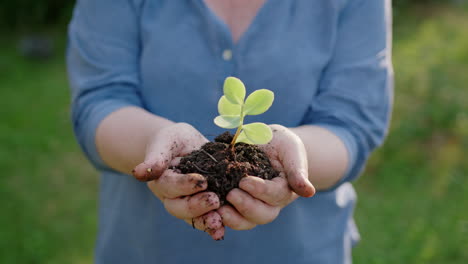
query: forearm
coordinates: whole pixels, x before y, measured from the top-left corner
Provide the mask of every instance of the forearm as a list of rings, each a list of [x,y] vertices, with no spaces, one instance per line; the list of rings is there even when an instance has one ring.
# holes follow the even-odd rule
[[[169,125],[173,124],[173,122],[158,116],[152,114],[140,108],[134,107],[126,107],[114,112],[105,118],[98,126],[95,139],[98,152],[105,163],[110,167],[118,171],[129,174],[133,168],[144,160],[148,142],[160,129]]]
[[[309,178],[313,185],[319,190],[324,190],[329,188],[336,184],[344,175],[348,167],[349,159],[347,150],[343,142],[335,135],[331,132],[323,128],[316,126],[308,125],[290,129],[301,138],[305,146],[307,154]]]

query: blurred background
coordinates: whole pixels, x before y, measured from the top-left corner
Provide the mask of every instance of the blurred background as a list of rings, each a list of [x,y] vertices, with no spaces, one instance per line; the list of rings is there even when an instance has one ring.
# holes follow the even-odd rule
[[[364,175],[355,183],[359,196],[356,218],[363,239],[354,251],[354,263],[448,263],[468,264],[468,22],[468,0],[394,0],[394,63],[396,78],[395,106],[391,130],[387,142],[373,156]],[[66,27],[73,8],[73,1],[55,0],[16,0],[1,2],[0,7],[0,170],[0,263],[92,263],[94,240],[96,235],[98,176],[85,159],[74,140],[69,119],[69,93],[64,62],[64,50],[66,42]]]

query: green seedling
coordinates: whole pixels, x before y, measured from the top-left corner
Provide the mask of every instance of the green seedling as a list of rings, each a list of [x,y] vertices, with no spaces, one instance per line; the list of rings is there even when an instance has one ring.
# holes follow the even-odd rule
[[[219,115],[214,119],[214,123],[220,127],[228,129],[238,128],[231,143],[233,149],[235,144],[241,142],[249,144],[266,144],[271,141],[273,135],[270,127],[263,123],[258,122],[249,124],[244,124],[244,118],[248,115],[258,115],[267,111],[272,105],[274,98],[274,94],[272,91],[265,89],[256,90],[249,95],[245,101],[246,91],[244,84],[237,78],[233,77],[229,77],[225,79],[223,90],[224,94],[220,99],[218,103],[218,109]]]

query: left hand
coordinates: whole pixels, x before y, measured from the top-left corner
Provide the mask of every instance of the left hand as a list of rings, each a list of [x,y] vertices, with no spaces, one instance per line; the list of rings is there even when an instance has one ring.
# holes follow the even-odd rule
[[[221,217],[215,210],[219,208],[220,203],[218,198],[215,193],[210,192],[206,192],[207,182],[205,178],[201,175],[192,173],[188,174],[180,174],[169,168],[171,166],[176,166],[182,157],[199,148],[208,141],[204,136],[191,125],[184,123],[176,123],[161,129],[154,135],[149,138],[146,150],[145,160],[136,167],[133,171],[133,175],[138,179],[142,181],[148,181],[148,187],[153,193],[163,204],[168,213],[178,218],[183,220],[195,228],[206,232],[216,240],[222,239],[224,235],[224,228],[222,225]]]
[[[308,169],[306,151],[304,146],[300,138],[290,130],[283,126],[279,125],[271,125],[273,133],[273,139],[268,144],[259,146],[268,156],[273,167],[280,172],[280,176],[270,180],[264,180],[258,177],[248,176],[242,179],[238,188],[234,189],[227,195],[227,199],[233,206],[227,205],[223,206],[217,210],[223,220],[224,225],[236,230],[245,230],[254,228],[257,225],[270,223],[279,215],[280,210],[300,196],[307,197],[312,197],[315,193],[315,189],[308,179]]]

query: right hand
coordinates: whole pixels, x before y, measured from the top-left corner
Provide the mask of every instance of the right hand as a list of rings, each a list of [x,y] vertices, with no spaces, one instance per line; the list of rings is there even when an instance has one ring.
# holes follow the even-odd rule
[[[199,148],[208,141],[203,135],[190,125],[185,123],[176,123],[176,124],[163,128],[152,138],[149,139],[144,162],[135,167],[132,172],[135,178],[139,180],[148,182],[148,187],[154,194],[164,205],[167,211],[172,215],[183,220],[194,227],[200,230],[205,231],[217,240],[222,239],[224,235],[224,228],[221,217],[215,210],[219,208],[220,204],[219,199],[215,193],[209,192],[203,192],[207,187],[207,180],[201,175],[193,173],[189,174],[180,174],[168,168],[177,165],[180,160],[180,158]]]

